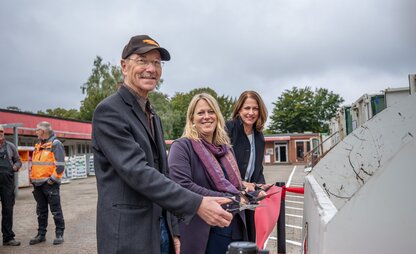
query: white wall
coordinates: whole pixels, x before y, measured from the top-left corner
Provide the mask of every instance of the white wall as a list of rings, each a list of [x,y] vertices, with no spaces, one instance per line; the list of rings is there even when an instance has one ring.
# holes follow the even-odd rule
[[[415,245],[416,237],[416,221],[415,216],[416,206],[414,192],[414,182],[416,179],[416,169],[412,160],[416,154],[416,141],[413,139],[403,147],[391,160],[372,176],[369,180],[339,212],[334,217],[327,226],[325,234],[327,238],[324,253],[350,254],[351,253],[360,254],[379,253],[416,253]]]
[[[304,222],[308,222],[308,254],[359,253],[415,253],[414,248],[410,245],[416,242],[416,216],[412,216],[416,209],[413,187],[416,180],[416,140],[416,96],[407,96],[402,102],[387,108],[375,116],[348,136],[320,161],[306,178],[305,193]]]
[[[408,96],[409,96],[409,88],[397,88],[395,89],[386,89],[385,92],[385,100],[387,104],[387,106],[390,106],[395,104],[399,102],[404,98]]]

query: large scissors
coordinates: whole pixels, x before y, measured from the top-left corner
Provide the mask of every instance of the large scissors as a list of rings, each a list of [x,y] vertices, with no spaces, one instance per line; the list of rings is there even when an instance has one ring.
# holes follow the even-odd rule
[[[274,185],[271,185],[264,189],[260,188],[259,189],[253,192],[248,192],[242,191],[240,196],[240,200],[239,200],[234,196],[230,197],[226,197],[233,201],[232,202],[227,204],[223,205],[224,209],[228,211],[229,212],[237,212],[245,210],[254,210],[261,205],[259,202],[264,199],[280,192],[280,190],[270,193],[260,197],[257,197],[261,190],[262,191],[267,191]],[[245,199],[242,202],[241,199]]]

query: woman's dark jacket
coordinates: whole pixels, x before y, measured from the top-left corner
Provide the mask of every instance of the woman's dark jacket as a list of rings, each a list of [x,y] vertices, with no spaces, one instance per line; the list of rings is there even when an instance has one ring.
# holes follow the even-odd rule
[[[250,157],[250,142],[246,135],[244,131],[243,122],[239,116],[237,119],[229,121],[226,124],[227,131],[231,141],[242,179],[244,179]],[[251,178],[249,182],[264,184],[265,180],[263,172],[263,161],[265,146],[265,141],[264,136],[262,132],[258,132],[254,127],[253,130],[255,145],[255,166],[254,171]]]
[[[228,121],[226,124],[227,131],[230,138],[238,165],[242,179],[244,179],[250,157],[250,142],[247,136],[244,131],[243,123],[240,117],[238,117],[234,120]],[[258,132],[254,127],[253,131],[255,146],[255,166],[254,171],[249,182],[264,184],[265,180],[263,172],[263,167],[262,163],[264,154],[265,144],[264,136],[262,132]],[[256,236],[254,216],[254,212],[246,209],[246,225],[248,236],[249,241],[255,242]]]

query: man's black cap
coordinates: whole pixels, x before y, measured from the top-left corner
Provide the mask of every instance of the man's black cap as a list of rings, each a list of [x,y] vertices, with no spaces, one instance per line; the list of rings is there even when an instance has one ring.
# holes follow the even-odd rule
[[[165,49],[159,46],[159,44],[154,40],[147,35],[139,35],[132,37],[128,43],[124,48],[122,54],[122,59],[126,59],[127,58],[132,54],[136,53],[139,54],[143,54],[148,52],[151,50],[156,49],[160,52],[161,58],[161,60],[165,61],[169,61],[170,60],[170,56],[169,52]]]

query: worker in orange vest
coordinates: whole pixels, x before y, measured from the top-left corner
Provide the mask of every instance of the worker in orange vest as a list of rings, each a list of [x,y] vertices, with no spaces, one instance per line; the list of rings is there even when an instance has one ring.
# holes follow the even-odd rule
[[[49,205],[56,227],[55,231],[56,237],[53,242],[54,245],[60,244],[64,242],[63,235],[65,227],[64,219],[61,206],[60,197],[60,185],[62,176],[64,172],[65,163],[64,159],[65,155],[63,144],[58,140],[53,131],[50,123],[46,122],[40,122],[37,126],[36,131],[39,141],[35,146],[35,150],[32,156],[32,165],[30,179],[34,187],[33,195],[37,203],[36,211],[38,218],[38,234],[30,240],[29,244],[31,245],[46,241],[45,235],[47,231],[48,215],[48,205]]]

